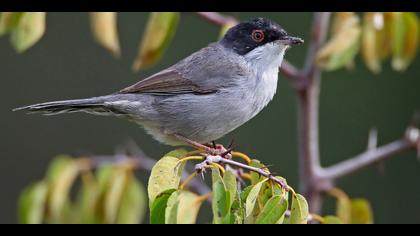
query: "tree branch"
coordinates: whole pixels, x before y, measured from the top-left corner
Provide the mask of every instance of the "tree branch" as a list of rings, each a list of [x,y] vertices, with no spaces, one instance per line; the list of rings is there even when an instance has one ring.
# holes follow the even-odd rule
[[[92,167],[96,168],[103,165],[110,164],[116,165],[121,164],[129,163],[141,170],[151,171],[156,162],[157,161],[147,156],[139,147],[134,145],[130,143],[130,146],[129,146],[131,154],[102,155],[87,157]],[[204,182],[197,178],[195,178],[188,182],[187,186],[193,191],[200,195],[204,195],[212,191]],[[184,171],[181,178],[186,179],[190,175],[187,171]]]
[[[417,128],[411,127],[407,129],[405,138],[395,141],[380,147],[369,147],[367,151],[354,157],[336,164],[330,167],[325,168],[318,170],[317,176],[322,179],[334,180],[351,174],[357,171],[372,165],[379,162],[383,161],[395,155],[417,147],[420,142],[420,132]]]

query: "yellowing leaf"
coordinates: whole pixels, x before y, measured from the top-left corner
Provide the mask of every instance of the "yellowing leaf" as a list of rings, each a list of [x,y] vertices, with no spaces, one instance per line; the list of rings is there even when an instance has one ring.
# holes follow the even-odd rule
[[[191,192],[187,191],[181,191],[178,197],[177,218],[177,224],[194,224],[196,221],[198,213],[202,203],[202,200],[200,200],[199,196]]]
[[[77,206],[79,215],[77,223],[89,224],[93,224],[100,223],[98,215],[97,215],[99,199],[100,195],[99,186],[96,180],[91,172],[87,171],[82,174],[82,184],[79,194],[78,192],[78,197]]]
[[[23,52],[33,46],[37,42],[41,39],[45,31],[45,24],[46,12],[24,12],[20,18],[16,26],[12,29],[11,34],[11,42],[14,47],[19,53]]]
[[[110,51],[115,57],[120,57],[120,48],[118,36],[117,23],[117,12],[90,12],[90,18],[91,26],[93,34],[97,42],[106,49]]]
[[[165,191],[171,189],[178,189],[179,184],[181,179],[182,172],[184,167],[184,163],[179,163],[179,159],[175,157],[169,156],[165,156],[156,163],[151,172],[148,183],[148,187],[149,207],[151,207],[156,196]]]
[[[108,224],[116,223],[119,207],[124,194],[124,191],[128,180],[128,176],[127,171],[123,168],[119,168],[115,167],[113,173],[113,174],[109,181],[110,181],[107,187],[104,197],[104,222]]]
[[[377,12],[368,12],[370,13],[365,13],[364,18],[362,38],[362,55],[367,67],[374,73],[379,73],[381,70],[381,50],[383,50],[381,42],[383,42],[381,36],[384,36],[381,33],[384,29],[383,23],[384,19],[384,14]],[[378,25],[378,21],[382,21],[382,26]]]
[[[331,39],[318,51],[316,58],[316,62],[318,66],[325,70],[330,71],[339,69],[352,63],[359,49],[360,43],[360,37],[361,31],[359,21],[359,17],[354,13],[349,15],[347,14],[345,19],[340,19],[340,27],[337,26],[337,32],[334,32]]]
[[[146,212],[147,201],[147,197],[145,192],[144,187],[135,177],[133,173],[128,173],[128,178],[122,198],[119,207],[116,222],[118,224],[138,224],[143,222],[144,216]]]
[[[398,71],[402,71],[406,70],[408,66],[416,55],[418,45],[419,35],[419,25],[418,18],[416,14],[411,12],[395,12],[393,20],[393,52],[392,67]]]
[[[2,12],[0,16],[0,36],[1,36],[11,31],[16,26],[20,19],[23,13],[21,12]]]
[[[373,216],[371,207],[369,203],[366,199],[353,199],[351,202],[351,213],[352,217],[351,222],[353,224],[372,224],[373,222]]]
[[[137,71],[137,70],[149,67],[157,62],[161,57],[165,51],[174,35],[175,34],[179,19],[179,13],[175,12],[154,12],[150,14],[140,47],[138,55],[134,62],[133,66],[133,70]]]
[[[308,219],[309,214],[309,210],[307,201],[306,200],[302,195],[298,194],[292,196],[291,214],[290,217],[290,224],[306,224]]]
[[[335,216],[327,216],[323,218],[324,222],[323,220],[322,224],[342,224],[344,223],[340,220],[341,219]]]
[[[69,206],[70,202],[69,196],[71,187],[77,176],[80,170],[79,167],[75,161],[66,156],[59,156],[52,162],[49,168],[47,175],[50,185],[48,206],[50,219],[53,223],[64,222],[67,220],[66,211]]]
[[[46,203],[48,191],[48,183],[42,181],[31,185],[23,190],[19,199],[19,223],[24,224],[39,224],[43,223],[45,213],[46,209]]]
[[[176,191],[172,193],[167,201],[167,203],[165,211],[165,224],[176,224],[177,222],[177,210],[179,202],[178,201],[179,191]]]
[[[165,222],[165,211],[167,207],[168,200],[172,194],[172,193],[176,192],[176,189],[171,189],[163,192],[156,197],[150,210],[150,223],[153,224],[164,224]]]

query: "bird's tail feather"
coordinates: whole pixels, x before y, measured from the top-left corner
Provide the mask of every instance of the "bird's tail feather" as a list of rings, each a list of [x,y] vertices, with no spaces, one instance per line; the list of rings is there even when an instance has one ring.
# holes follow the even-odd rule
[[[84,112],[102,115],[107,115],[111,113],[111,108],[106,105],[105,100],[101,96],[96,98],[80,99],[49,102],[36,104],[17,108],[12,111],[26,111],[29,113],[40,113],[46,115],[55,115],[65,113]]]

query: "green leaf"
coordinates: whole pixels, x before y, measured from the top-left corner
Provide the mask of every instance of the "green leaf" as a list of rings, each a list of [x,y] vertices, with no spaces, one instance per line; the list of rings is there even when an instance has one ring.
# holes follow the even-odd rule
[[[309,213],[308,204],[306,200],[302,195],[298,194],[292,196],[291,214],[290,217],[290,224],[306,224],[308,219]]]
[[[113,174],[114,168],[114,166],[110,164],[106,164],[108,165],[102,165],[101,168],[100,166],[96,172],[96,178],[98,183],[99,191],[102,194],[106,191],[107,187],[108,186]]]
[[[171,195],[177,190],[175,189],[169,189],[159,194],[155,199],[150,211],[150,223],[153,224],[164,224],[165,222],[165,212],[167,205],[168,200]]]
[[[360,39],[361,31],[359,22],[359,18],[355,13],[351,14],[345,13],[345,19],[340,19],[340,26],[336,28],[339,29],[333,34],[331,39],[318,51],[316,58],[316,62],[318,66],[325,70],[330,71],[336,70],[341,68],[352,64],[356,55],[359,50],[360,46]],[[336,18],[338,18],[340,13],[336,13]]]
[[[45,24],[46,12],[25,12],[20,18],[16,26],[11,32],[11,42],[14,47],[19,53],[23,52],[31,47],[40,40],[43,35],[45,31]]]
[[[233,203],[237,194],[237,190],[238,186],[237,183],[236,176],[232,171],[228,169],[224,174],[223,179],[226,189],[229,193],[230,199],[230,204],[229,208]]]
[[[128,179],[128,175],[126,170],[123,168],[114,167],[113,173],[106,190],[104,194],[104,223],[111,224],[116,223],[117,219],[117,216],[120,204],[123,197],[124,192]]]
[[[288,207],[288,203],[287,202],[282,196],[278,195],[271,197],[267,202],[261,212],[257,217],[255,222],[257,223],[255,224],[269,224],[282,223],[278,221],[284,216],[284,215]]]
[[[24,12],[2,12],[0,16],[0,36],[2,36],[11,31],[18,23],[23,13]]]
[[[262,180],[264,179],[264,177],[259,175],[259,174],[255,172],[252,172],[250,173],[251,177],[251,185],[255,185],[256,184]],[[249,165],[253,167],[259,168],[263,168],[265,166],[258,160],[252,159]]]
[[[419,21],[416,14],[411,12],[393,12],[393,34],[394,32],[393,41],[393,53],[392,66],[395,70],[400,71],[405,71],[415,56],[418,47],[419,33]]]
[[[351,217],[352,215],[351,222],[353,224],[372,224],[373,222],[373,216],[371,207],[369,202],[365,199],[352,199],[351,202]]]
[[[182,173],[185,163],[179,163],[179,159],[175,157],[171,156],[165,156],[158,161],[152,169],[150,177],[149,176],[148,187],[149,207],[151,207],[156,196],[165,191],[171,189],[178,189],[181,178]]]
[[[214,223],[219,224],[223,222],[223,220],[229,212],[230,210],[230,198],[229,193],[226,189],[224,184],[222,180],[217,180],[213,185],[213,199],[212,206]]]
[[[48,206],[50,219],[52,223],[59,222],[65,222],[67,219],[70,202],[69,196],[71,187],[76,179],[80,169],[79,168],[76,162],[67,156],[57,156],[50,165],[47,174],[47,179],[50,185]]]
[[[253,216],[252,214],[254,210],[260,190],[263,185],[268,179],[264,179],[253,186],[248,195],[246,199],[245,207],[246,217],[247,222],[250,222],[250,220]]]
[[[180,14],[176,12],[152,12],[149,17],[145,32],[144,32],[142,41],[140,46],[138,55],[133,65],[133,69],[136,71],[145,68],[149,67],[157,62],[162,56],[167,48],[175,33],[178,23],[180,16]]]
[[[33,184],[25,188],[21,194],[19,200],[19,223],[24,224],[39,224],[43,223],[46,207],[46,203],[48,191],[48,185],[45,181],[41,181]]]
[[[147,202],[147,197],[145,192],[144,187],[135,177],[133,173],[129,173],[128,178],[122,198],[120,203],[117,217],[116,222],[118,224],[138,224],[143,222],[144,216],[146,212]]]
[[[177,215],[179,202],[178,201],[178,197],[180,193],[179,191],[174,191],[168,199],[167,204],[167,206],[165,210],[165,224],[176,224],[177,222]]]
[[[340,218],[339,218],[335,216],[327,216],[323,218],[325,220],[321,223],[324,224],[343,224],[343,223]]]
[[[164,155],[165,156],[169,156],[174,157],[180,159],[184,157],[185,157],[185,156],[188,152],[188,151],[182,148],[178,148],[180,149],[176,149],[171,151]]]
[[[120,57],[120,49],[118,36],[117,23],[117,12],[90,12],[90,18],[91,28],[94,36],[97,42],[102,46],[109,51],[116,57]]]

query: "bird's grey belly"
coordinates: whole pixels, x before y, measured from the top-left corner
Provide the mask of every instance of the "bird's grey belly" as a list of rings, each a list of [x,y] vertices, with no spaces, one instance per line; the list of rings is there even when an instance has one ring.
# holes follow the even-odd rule
[[[159,114],[158,122],[155,121],[159,127],[153,126],[149,127],[145,127],[154,137],[163,142],[174,145],[181,144],[172,138],[169,134],[180,134],[192,140],[202,143],[206,143],[220,138],[246,122],[259,112],[253,108],[250,93],[240,91],[219,91],[218,94],[198,95],[188,94],[165,98],[160,100],[157,105]]]

